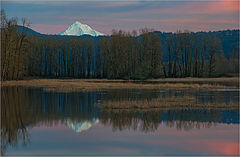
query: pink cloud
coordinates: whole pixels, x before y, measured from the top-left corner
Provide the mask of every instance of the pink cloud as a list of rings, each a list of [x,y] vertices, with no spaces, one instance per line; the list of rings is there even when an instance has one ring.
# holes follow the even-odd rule
[[[239,27],[239,20],[237,17],[239,13],[239,1],[223,0],[218,1],[200,1],[188,2],[181,5],[175,5],[164,8],[152,9],[140,10],[136,11],[132,11],[121,14],[121,16],[125,15],[125,17],[117,20],[123,23],[133,23],[131,24],[139,23],[140,27],[145,27],[146,25],[151,24],[151,28],[153,28],[157,30],[172,31],[179,29],[188,29],[192,31],[204,31],[215,30],[230,29],[234,29]],[[132,18],[131,14],[137,14],[141,15],[148,14],[159,14],[166,15],[166,19],[136,18]],[[156,15],[152,15],[152,17],[156,17]],[[179,18],[178,15],[182,15]],[[222,14],[224,16],[218,16]]]
[[[174,31],[178,29],[188,29],[192,31],[204,31],[224,29],[233,29],[239,27],[238,23],[239,21],[238,17],[239,9],[239,1],[223,0],[218,1],[198,1],[188,2],[181,5],[173,5],[165,8],[151,9],[142,10],[134,11],[128,11],[120,14],[115,18],[110,17],[110,18],[99,20],[99,18],[93,18],[89,19],[85,17],[79,16],[59,16],[59,20],[67,19],[73,22],[78,21],[90,25],[94,29],[105,34],[111,34],[112,29],[127,29],[127,31],[146,27],[153,28],[157,30],[163,31]],[[33,25],[33,29],[41,33],[54,34],[59,33],[67,28],[71,23],[67,25],[36,24]],[[140,2],[127,2],[123,1],[123,2],[97,3],[95,7],[111,7],[120,6],[133,5]],[[135,14],[141,15],[148,14],[160,14],[164,15],[168,19],[134,18],[130,18]],[[214,16],[214,17],[210,15],[225,15],[223,16]],[[153,18],[158,16],[152,15]],[[141,23],[137,26],[136,23]],[[179,14],[181,17],[177,18]],[[123,17],[125,18],[118,18]]]
[[[97,25],[103,26],[107,25],[106,22],[98,21],[96,20],[98,19],[91,19],[93,20],[86,19],[82,17],[76,16],[61,16],[58,18],[63,19],[73,20],[73,22],[78,21],[84,24],[90,25],[94,25],[99,26]]]
[[[152,9],[144,10],[143,12],[147,13],[162,14],[166,13],[169,14],[212,14],[221,14],[234,13],[239,12],[239,1],[233,1],[226,0],[222,1],[209,1],[197,2],[193,2],[185,3],[184,5],[176,6],[168,8],[160,9]]]
[[[98,8],[103,7],[103,8],[108,7],[120,7],[124,6],[135,5],[139,3],[140,2],[134,1],[117,1],[115,2],[111,1],[113,2],[102,3],[98,3],[93,6],[94,8]]]
[[[86,20],[86,19],[80,16],[60,16],[57,18],[63,19],[76,20],[77,20],[81,21]]]
[[[167,31],[165,30],[169,31],[173,29],[177,30],[178,29],[189,29],[192,31],[203,31],[216,30],[220,28],[224,29],[226,29],[230,26],[229,25],[233,26],[233,25],[237,26],[238,25],[238,21],[237,19],[227,18],[218,18],[212,19],[206,16],[200,15],[192,17],[178,18],[174,17],[172,18],[164,19],[136,18],[122,18],[118,20],[122,22],[133,23],[139,23],[144,27],[142,24],[150,23],[156,25],[153,27],[157,30],[161,29],[162,28],[166,28],[163,30]],[[223,24],[224,26],[225,24],[226,28],[224,28]]]
[[[227,24],[238,23],[238,21],[237,20],[229,19],[208,19],[203,16],[198,16],[200,17],[184,18],[177,18],[161,19],[153,19],[137,18],[123,18],[119,19],[120,21],[127,22],[133,22],[150,23],[209,23],[214,24],[218,23],[223,24],[221,23]]]

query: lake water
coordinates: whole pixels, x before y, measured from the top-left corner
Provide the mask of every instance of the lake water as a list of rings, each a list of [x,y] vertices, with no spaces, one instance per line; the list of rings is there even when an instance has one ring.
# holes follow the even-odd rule
[[[32,155],[53,155],[57,156],[62,155],[152,155],[239,155],[239,108],[224,109],[184,108],[175,108],[147,110],[103,110],[98,107],[107,103],[116,103],[138,101],[150,101],[156,98],[165,98],[192,97],[197,104],[223,104],[227,105],[234,104],[239,104],[239,90],[129,90],[114,90],[83,92],[52,92],[37,88],[9,87],[2,87],[1,92],[1,151],[2,155],[16,155],[21,156]]]

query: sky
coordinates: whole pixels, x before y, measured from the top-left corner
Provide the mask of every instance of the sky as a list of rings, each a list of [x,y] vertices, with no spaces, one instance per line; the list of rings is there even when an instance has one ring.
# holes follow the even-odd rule
[[[119,29],[127,31],[138,30],[142,28],[151,28],[158,31],[167,32],[176,32],[177,30],[204,31],[210,31],[230,29],[239,29],[239,0],[212,0],[208,1],[204,0],[185,0],[181,1],[177,0],[157,0],[133,0],[111,1],[94,0],[90,1],[76,0],[69,1],[65,0],[6,0],[1,0],[1,9],[4,9],[9,18],[13,17],[24,18],[31,22],[31,28],[38,32],[46,34],[57,34],[63,31],[76,21],[86,24],[98,31],[105,34],[111,34],[113,29],[119,30]]]

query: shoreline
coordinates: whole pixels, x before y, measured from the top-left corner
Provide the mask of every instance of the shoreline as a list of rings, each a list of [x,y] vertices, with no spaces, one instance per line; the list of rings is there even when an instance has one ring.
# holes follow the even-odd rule
[[[173,89],[209,89],[213,88],[220,89],[228,89],[226,88],[235,89],[239,89],[239,77],[224,77],[222,78],[163,78],[159,79],[137,80],[118,80],[96,79],[36,79],[22,80],[14,81],[16,80],[6,81],[1,81],[1,87],[17,86],[20,87],[32,87],[43,88],[48,91],[63,91],[68,92],[66,91],[83,90],[94,90],[117,89]]]

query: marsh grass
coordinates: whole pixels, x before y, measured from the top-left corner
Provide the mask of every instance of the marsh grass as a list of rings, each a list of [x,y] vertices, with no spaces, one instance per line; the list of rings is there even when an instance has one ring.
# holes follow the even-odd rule
[[[217,88],[219,89],[224,88],[238,88],[238,86],[226,85],[220,83],[220,82],[229,83],[233,83],[238,84],[238,78],[234,77],[235,78],[185,78],[163,79],[147,80],[143,83],[139,81],[135,81],[131,80],[130,81],[118,80],[96,79],[34,79],[30,80],[8,81],[2,81],[0,86],[14,86],[37,87],[43,87],[47,91],[63,91],[61,92],[82,91],[100,90],[111,89],[193,89],[208,88],[206,89]],[[156,81],[158,83],[152,83]]]
[[[239,77],[227,77],[211,78],[194,78],[189,77],[185,78],[168,78],[154,79],[150,79],[147,81],[158,81],[165,82],[163,81],[168,82],[239,82]]]
[[[97,106],[101,109],[104,110],[133,110],[131,109],[138,110],[157,110],[178,109],[227,109],[238,109],[239,105],[238,104],[231,101],[230,102],[229,104],[217,102],[201,103],[197,102],[197,101],[196,97],[190,96],[186,96],[180,97],[173,96],[169,97],[165,97],[167,98],[160,97],[151,99],[139,100],[128,100],[108,101],[104,101],[103,103],[95,104]]]

